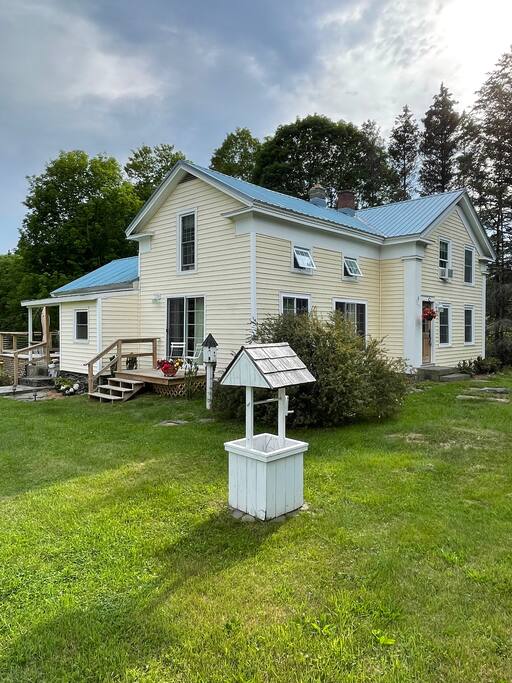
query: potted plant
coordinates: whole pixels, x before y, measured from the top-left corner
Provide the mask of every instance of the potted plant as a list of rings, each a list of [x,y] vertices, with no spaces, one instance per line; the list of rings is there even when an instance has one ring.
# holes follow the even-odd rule
[[[162,371],[165,377],[174,377],[179,369],[182,367],[183,363],[182,359],[174,359],[166,360],[168,359],[157,360],[157,368]]]
[[[422,312],[422,318],[423,320],[430,321],[435,319],[437,314],[436,313],[435,309],[430,306],[424,306]]]

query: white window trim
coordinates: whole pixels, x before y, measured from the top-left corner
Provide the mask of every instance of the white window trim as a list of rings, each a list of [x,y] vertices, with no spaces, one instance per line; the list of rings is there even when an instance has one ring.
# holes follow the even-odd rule
[[[440,269],[441,267],[439,263],[440,261],[440,243],[444,242],[448,244],[448,259],[447,270],[453,270],[453,253],[452,242],[450,239],[440,236],[438,241],[437,262],[438,267],[437,270],[439,279],[444,280],[440,276]]]
[[[197,208],[191,208],[189,209],[180,210],[177,214],[176,231],[176,260],[177,274],[186,276],[196,273],[198,269],[198,212]],[[195,228],[194,233],[194,241],[195,263],[194,269],[182,270],[181,255],[181,246],[182,248],[181,239],[182,234],[181,227],[181,223],[182,217],[194,214],[194,224]]]
[[[167,327],[168,321],[167,317],[168,313],[168,300],[178,298],[188,299],[189,298],[203,298],[204,302],[204,326],[205,334],[206,336],[208,303],[206,293],[185,293],[179,292],[175,294],[171,293],[162,295],[162,301],[165,301],[165,306],[163,335],[161,338],[164,342],[163,355],[167,356],[168,336],[168,332]]]
[[[342,303],[357,304],[361,304],[365,305],[365,334],[364,337],[366,342],[369,336],[368,331],[368,300],[358,299],[351,299],[340,297],[333,297],[332,300],[332,310],[335,311],[337,302]]]
[[[310,294],[297,293],[287,292],[279,292],[279,313],[283,315],[283,305],[285,297],[293,298],[308,299],[308,313],[312,312],[311,311],[311,302],[312,298]]]
[[[292,243],[291,254],[291,271],[294,273],[300,273],[304,275],[312,276],[314,271],[316,269],[316,264],[314,260],[313,253],[313,248],[304,246],[296,243]],[[315,264],[315,267],[309,269],[303,268],[299,268],[295,267],[294,261],[295,253],[295,248],[309,251],[312,262]]]
[[[439,330],[437,335],[439,340],[438,346],[441,348],[448,348],[452,346],[452,312],[452,308],[451,304],[439,303],[437,307],[438,315],[437,317]],[[442,343],[440,340],[440,314],[439,309],[443,309],[448,309],[448,327],[449,343]]]
[[[475,281],[476,259],[476,248],[472,245],[464,245],[463,272],[463,282],[465,286],[470,286],[475,287]],[[473,255],[472,268],[472,278],[471,282],[465,282],[465,257],[466,251],[472,251]]]
[[[90,316],[90,312],[89,308],[80,308],[74,309],[73,316],[73,339],[75,343],[82,344],[88,344],[90,340],[90,323],[91,325]],[[76,334],[77,332],[77,313],[87,313],[87,339],[78,339]]]
[[[475,333],[476,328],[475,325],[475,306],[471,304],[465,304],[464,307],[463,330],[464,346],[476,346]],[[472,342],[465,342],[465,328],[466,327],[465,320],[465,315],[467,309],[472,311]]]
[[[361,269],[359,262],[359,258],[348,254],[342,254],[342,280],[356,282],[362,277],[365,277]],[[348,259],[355,261],[360,272],[360,275],[345,275],[345,260]]]

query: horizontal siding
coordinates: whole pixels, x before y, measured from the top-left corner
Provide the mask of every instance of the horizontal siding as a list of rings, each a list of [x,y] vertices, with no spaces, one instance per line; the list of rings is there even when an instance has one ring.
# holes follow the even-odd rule
[[[105,348],[119,338],[134,337],[140,337],[140,311],[139,296],[138,292],[132,295],[112,297],[102,300],[102,326],[101,347]]]
[[[401,259],[381,260],[380,269],[381,277],[380,281],[381,289],[381,335],[385,349],[390,356],[399,358],[404,356],[404,345],[403,341],[404,331],[404,265]]]
[[[241,207],[240,203],[198,179],[181,183],[145,227],[144,232],[154,233],[151,242],[151,251],[141,254],[140,269],[140,330],[142,335],[159,337],[159,356],[165,355],[166,333],[166,298],[173,295],[205,296],[205,333],[212,333],[219,344],[219,369],[223,368],[246,339],[249,333],[250,319],[250,266],[249,235],[236,235],[233,223],[221,214]],[[182,210],[195,209],[197,213],[197,273],[177,274],[177,216]],[[154,293],[159,293],[161,297],[159,304],[153,301]]]
[[[471,286],[464,283],[464,247],[472,245],[476,247],[456,209],[428,236],[434,243],[427,246],[422,266],[422,295],[432,297],[436,304],[446,303],[451,305],[452,318],[451,343],[449,347],[440,346],[436,319],[433,323],[434,341],[434,352],[433,361],[438,365],[454,366],[462,359],[472,359],[483,353],[483,278],[478,261],[478,253],[475,251],[475,285]],[[449,239],[452,244],[452,255],[453,279],[447,283],[439,278],[439,238]],[[475,345],[464,345],[464,305],[474,306],[475,326]]]
[[[313,256],[317,269],[312,275],[292,271],[292,241],[266,235],[257,235],[256,263],[257,281],[257,307],[258,319],[279,313],[280,293],[310,294],[312,307],[321,315],[326,315],[333,310],[333,298],[367,301],[368,334],[375,337],[380,337],[379,294],[379,260],[367,258],[360,258],[359,263],[364,276],[355,280],[342,279],[342,252],[321,248],[313,248]]]
[[[73,302],[60,304],[60,370],[70,372],[86,374],[88,369],[83,365],[97,354],[97,330],[96,301],[83,301],[72,303]],[[89,337],[87,341],[76,341],[74,338],[75,310],[87,310],[89,326],[88,333]]]

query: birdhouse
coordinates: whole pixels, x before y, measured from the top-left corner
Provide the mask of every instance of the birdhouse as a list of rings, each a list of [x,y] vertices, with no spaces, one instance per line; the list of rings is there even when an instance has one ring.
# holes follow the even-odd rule
[[[204,341],[202,342],[203,352],[203,363],[217,363],[217,349],[218,345],[215,339],[212,334],[208,334]]]
[[[242,347],[227,367],[220,381],[221,386],[245,386],[246,416],[246,437],[223,444],[229,455],[229,503],[232,507],[263,520],[271,519],[298,508],[303,504],[303,454],[308,450],[308,443],[286,437],[286,418],[288,411],[287,387],[316,381],[313,376],[287,343],[272,344],[253,344]],[[254,435],[254,404],[277,402],[277,435],[266,433]],[[254,387],[277,391],[277,396],[254,403]]]

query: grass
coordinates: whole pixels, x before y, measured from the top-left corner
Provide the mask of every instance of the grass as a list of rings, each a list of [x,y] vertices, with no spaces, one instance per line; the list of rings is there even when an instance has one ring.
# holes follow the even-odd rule
[[[0,680],[4,683],[73,681],[186,682],[336,682],[341,681],[502,682],[512,680],[512,410],[510,405],[456,401],[459,385],[427,385],[424,392],[411,394],[400,417],[387,423],[294,433],[311,443],[305,462],[305,496],[311,508],[284,522],[244,524],[234,520],[227,511],[227,459],[222,443],[243,433],[242,425],[199,421],[206,416],[200,402],[170,401],[149,395],[113,408],[80,398],[32,404],[0,399]],[[189,419],[189,424],[172,427],[155,426],[163,419]],[[494,380],[494,384],[512,387],[512,374]]]

